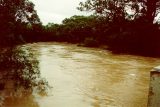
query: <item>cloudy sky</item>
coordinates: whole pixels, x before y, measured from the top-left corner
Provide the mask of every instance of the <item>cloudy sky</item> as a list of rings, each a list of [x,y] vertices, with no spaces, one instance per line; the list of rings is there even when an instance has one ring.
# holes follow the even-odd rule
[[[75,8],[79,6],[79,2],[81,1],[85,1],[86,0],[31,0],[35,5],[35,9],[36,9],[38,14],[40,18],[43,23],[43,24],[47,24],[49,22],[57,23],[61,23],[61,21],[65,18],[72,17],[70,16],[77,15],[87,15],[90,13],[84,12],[80,12]]]

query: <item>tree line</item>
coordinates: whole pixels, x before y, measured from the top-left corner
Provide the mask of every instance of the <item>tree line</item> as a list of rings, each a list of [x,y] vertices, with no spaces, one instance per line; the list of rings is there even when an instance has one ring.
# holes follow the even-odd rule
[[[0,0],[0,25],[1,23],[0,31],[1,35],[0,38],[1,46],[9,43],[11,45],[22,43],[35,42],[44,41],[42,42],[55,41],[62,42],[77,43],[84,46],[94,47],[105,46],[114,52],[123,53],[137,54],[151,56],[160,56],[160,45],[159,41],[160,37],[160,28],[158,19],[160,4],[160,0],[87,0],[84,2],[80,2],[79,7],[76,8],[81,11],[93,11],[93,15],[87,16],[78,16],[76,15],[69,18],[64,19],[61,24],[48,23],[46,26],[42,25],[38,16],[34,8],[34,4],[27,0]]]

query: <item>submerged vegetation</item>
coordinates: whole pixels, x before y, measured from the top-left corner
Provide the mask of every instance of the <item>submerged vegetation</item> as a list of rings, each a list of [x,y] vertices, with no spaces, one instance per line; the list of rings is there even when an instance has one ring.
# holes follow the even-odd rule
[[[24,97],[29,99],[31,94],[43,95],[47,95],[47,91],[49,88],[48,82],[44,79],[41,77],[39,69],[39,63],[37,59],[31,52],[30,48],[24,47],[16,47],[14,48],[5,48],[3,52],[0,53],[0,95],[0,106],[3,106],[6,101],[10,99],[10,100],[15,99],[16,102],[16,100],[24,98]]]

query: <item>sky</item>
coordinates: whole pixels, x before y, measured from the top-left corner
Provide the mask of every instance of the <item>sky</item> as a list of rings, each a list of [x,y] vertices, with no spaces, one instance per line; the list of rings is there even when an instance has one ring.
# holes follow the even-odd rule
[[[35,10],[37,10],[37,12],[40,18],[42,23],[45,25],[50,22],[52,23],[56,23],[60,24],[61,23],[63,19],[68,18],[74,15],[90,15],[91,13],[86,12],[82,12],[76,9],[76,7],[78,7],[80,2],[82,1],[83,2],[87,0],[62,0],[64,1],[60,0],[31,0],[35,5]],[[160,14],[158,14],[158,15],[155,19],[155,21],[156,19],[157,21],[160,16]]]
[[[45,25],[50,22],[55,23],[61,24],[59,23],[61,23],[63,19],[68,18],[74,15],[89,15],[89,13],[87,12],[81,12],[75,8],[79,6],[79,2],[84,1],[86,0],[62,0],[64,1],[60,0],[31,0],[35,5],[35,10],[37,10],[37,12],[43,24]]]

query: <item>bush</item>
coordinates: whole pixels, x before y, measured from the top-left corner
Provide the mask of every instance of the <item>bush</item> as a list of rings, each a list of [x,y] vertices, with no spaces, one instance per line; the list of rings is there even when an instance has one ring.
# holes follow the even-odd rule
[[[84,46],[91,47],[95,47],[99,46],[99,45],[98,41],[93,38],[89,37],[87,38],[85,38],[84,42]]]

